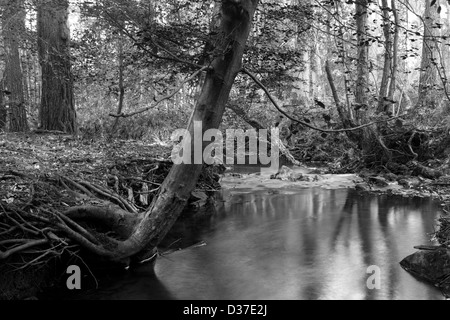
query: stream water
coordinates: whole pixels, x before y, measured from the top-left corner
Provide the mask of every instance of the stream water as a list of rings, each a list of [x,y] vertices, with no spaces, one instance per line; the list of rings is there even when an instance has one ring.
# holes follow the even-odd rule
[[[441,213],[439,204],[427,199],[390,196],[361,195],[351,189],[326,189],[314,187],[281,190],[269,189],[226,189],[217,194],[216,212],[194,225],[182,225],[188,238],[183,240],[192,243],[203,241],[204,245],[194,246],[165,255],[157,260],[154,272],[145,266],[102,283],[99,289],[83,292],[81,299],[247,299],[251,300],[266,299],[306,300],[327,299],[444,299],[439,290],[414,278],[400,267],[399,262],[414,251],[413,245],[428,244],[436,223],[436,219]],[[380,268],[380,290],[367,288],[368,267],[374,265]]]

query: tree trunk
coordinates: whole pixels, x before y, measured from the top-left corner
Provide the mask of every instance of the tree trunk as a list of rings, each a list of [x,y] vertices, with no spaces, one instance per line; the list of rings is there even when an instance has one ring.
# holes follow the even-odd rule
[[[214,59],[208,72],[205,80],[192,117],[188,127],[189,132],[193,138],[194,121],[202,121],[204,131],[213,128],[217,129],[220,125],[227,101],[236,76],[241,69],[243,53],[250,32],[252,18],[257,6],[258,0],[222,0],[221,30],[222,44],[218,51],[222,50],[225,54]],[[202,164],[180,164],[173,166],[161,187],[160,192],[156,200],[149,209],[131,237],[124,243],[123,248],[126,255],[137,253],[145,247],[155,247],[165,236],[179,216],[196,184],[202,169]]]
[[[345,46],[343,26],[339,24],[338,32],[338,36],[335,35],[335,40],[337,43],[338,50],[340,50],[340,55],[343,68],[344,86],[346,102],[347,109],[350,116],[350,119],[354,120],[354,113],[350,101],[350,89],[349,87],[350,81],[348,76],[349,70],[346,63],[347,54]],[[339,15],[340,13],[339,6],[342,4],[339,2],[335,2],[336,14]],[[339,40],[340,37],[340,42]]]
[[[393,45],[392,43],[391,26],[391,22],[389,14],[390,9],[387,0],[382,0],[383,24],[383,31],[385,39],[385,46],[384,63],[382,79],[380,86],[378,105],[378,112],[385,112],[386,108],[389,104],[388,97],[388,92],[389,82],[392,76],[392,63],[393,58],[392,49]]]
[[[109,260],[123,262],[129,262],[147,260],[178,218],[196,185],[203,166],[202,164],[187,164],[183,163],[173,165],[168,175],[159,189],[159,193],[147,211],[142,214],[132,233],[126,240],[118,241],[110,238],[106,241],[103,237],[100,245],[87,239],[68,231],[72,238],[94,253]],[[251,28],[252,19],[258,3],[258,0],[222,0],[220,31],[217,36],[215,52],[222,52],[209,65],[200,96],[197,100],[196,105],[188,125],[188,132],[194,137],[194,122],[201,121],[203,132],[209,129],[218,129],[236,76],[242,70],[242,59],[245,47]],[[194,150],[194,138],[189,146]]]
[[[340,119],[345,129],[353,127],[353,124],[351,118],[350,120],[350,116],[344,106],[341,104],[337,90],[335,86],[333,76],[330,67],[329,61],[327,60],[325,64],[325,69],[327,77],[336,106],[338,113]]]
[[[4,103],[4,97],[3,99],[4,93],[4,87],[3,82],[4,84],[4,80],[3,78],[0,82],[0,131],[4,130],[6,127],[6,107]]]
[[[40,113],[40,122],[42,129],[64,131],[70,133],[76,133],[76,115],[74,103],[73,82],[71,71],[70,55],[69,51],[70,31],[67,24],[68,12],[68,0],[40,0],[38,7],[37,23],[38,35],[38,50],[42,73],[42,91]]]
[[[391,78],[388,95],[388,99],[392,107],[387,110],[388,114],[394,114],[394,96],[396,87],[398,64],[398,52],[399,32],[399,28],[400,22],[396,5],[395,0],[391,0],[391,7],[394,17],[394,36],[392,56],[392,67]],[[400,104],[397,105],[400,107]]]
[[[439,97],[438,91],[436,89],[437,71],[439,60],[438,41],[436,37],[438,36],[439,29],[433,26],[440,20],[436,9],[439,7],[439,0],[431,7],[430,0],[425,0],[425,10],[423,18],[424,30],[422,53],[421,71],[420,75],[417,107],[420,108],[425,106],[433,108],[437,107],[437,100]]]
[[[28,127],[25,106],[23,81],[23,77],[20,60],[19,47],[18,43],[21,36],[25,29],[24,23],[25,13],[23,1],[15,0],[3,0],[3,6],[2,23],[3,31],[5,54],[5,71],[4,88],[7,92],[7,98],[5,102],[7,106],[7,116],[6,125],[8,130],[14,132],[20,132],[27,131]]]
[[[355,94],[355,101],[359,108],[357,112],[357,117],[358,121],[364,120],[367,110],[367,101],[368,103],[366,92],[367,88],[368,66],[367,60],[368,56],[367,35],[366,24],[367,26],[367,12],[368,0],[356,0],[356,15],[355,15],[357,30],[357,46],[358,44],[357,53],[357,76]]]
[[[117,113],[119,116],[122,112],[123,108],[123,104],[125,92],[124,81],[124,61],[123,46],[123,42],[124,42],[122,34],[122,30],[121,29],[118,41],[118,65],[119,77],[118,81],[119,93],[119,100],[118,104]],[[115,133],[120,120],[120,117],[116,117],[110,134],[110,138],[112,138]]]
[[[358,46],[357,65],[357,75],[355,95],[355,100],[357,108],[357,119],[360,124],[369,123],[369,106],[366,91],[367,91],[368,63],[368,49],[367,32],[366,28],[367,24],[367,16],[368,0],[357,0],[355,3],[356,15],[355,15],[357,31],[357,42]],[[390,161],[391,156],[384,144],[376,128],[370,127],[366,127],[361,130],[362,132],[359,143],[364,155],[366,163],[383,162]]]

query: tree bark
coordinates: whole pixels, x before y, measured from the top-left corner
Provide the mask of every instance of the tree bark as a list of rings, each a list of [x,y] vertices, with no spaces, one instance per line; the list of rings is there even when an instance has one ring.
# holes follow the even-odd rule
[[[355,118],[353,110],[350,101],[350,90],[349,85],[350,81],[348,75],[349,69],[346,63],[347,54],[345,46],[343,26],[341,24],[338,29],[338,38],[335,34],[335,40],[337,43],[338,50],[340,49],[341,60],[343,68],[344,86],[346,102],[347,109],[351,119],[353,120]],[[336,14],[340,14],[339,6],[342,4],[339,1],[335,2]],[[340,43],[338,40],[340,37]]]
[[[38,32],[38,50],[42,73],[42,91],[40,111],[40,124],[42,129],[47,130],[55,130],[73,133],[77,131],[73,89],[73,79],[71,71],[70,55],[69,51],[70,31],[67,24],[68,12],[68,0],[40,0],[38,4],[37,26]]]
[[[389,14],[390,9],[387,0],[382,0],[383,24],[383,31],[385,39],[385,44],[384,63],[382,79],[380,86],[378,102],[378,112],[385,112],[386,108],[389,103],[388,98],[388,94],[389,82],[392,77],[392,68],[393,58],[392,47],[393,47],[391,31],[391,22]]]
[[[6,129],[6,107],[4,103],[4,97],[3,99],[4,91],[4,79],[0,80],[0,131]]]
[[[4,89],[8,92],[7,97],[5,102],[6,106],[6,126],[9,132],[19,132],[28,131],[28,126],[25,105],[23,79],[19,50],[19,40],[25,29],[24,21],[25,17],[25,13],[23,0],[5,0],[1,2],[3,6],[2,19],[2,23],[4,43],[5,53],[5,68]]]
[[[420,75],[417,107],[420,108],[425,106],[433,108],[437,107],[437,100],[439,96],[438,92],[435,87],[437,78],[437,71],[439,60],[438,41],[436,37],[438,36],[438,28],[433,28],[434,24],[440,20],[437,11],[439,5],[439,1],[436,2],[432,8],[430,0],[425,0],[425,10],[423,18],[424,30],[422,52],[421,71]]]
[[[125,93],[124,80],[124,61],[123,44],[124,40],[123,39],[122,30],[119,30],[120,33],[118,41],[118,65],[119,77],[118,81],[119,93],[119,98],[117,110],[117,114],[121,114],[123,109],[123,105]],[[113,126],[111,130],[110,137],[111,138],[115,133],[120,120],[120,117],[116,117]]]
[[[329,61],[327,60],[325,65],[325,69],[327,77],[336,106],[338,113],[339,116],[344,128],[349,128],[353,127],[353,124],[351,118],[350,120],[350,116],[344,106],[341,104],[339,96],[336,88],[334,82],[333,76],[330,67]]]
[[[392,61],[392,67],[391,78],[388,95],[388,98],[392,105],[393,104],[397,78],[398,62],[398,52],[399,32],[399,28],[400,22],[396,5],[395,0],[391,0],[391,7],[394,17],[394,38],[393,42]],[[387,110],[389,114],[394,114],[394,108],[391,110]]]
[[[366,92],[367,88],[368,66],[367,60],[368,56],[367,35],[366,24],[367,26],[367,12],[368,0],[357,0],[355,3],[356,15],[355,15],[357,30],[357,46],[358,44],[357,53],[357,76],[355,94],[355,101],[358,106],[367,106],[367,97]],[[365,116],[367,107],[361,107],[357,112],[357,119],[361,122]]]

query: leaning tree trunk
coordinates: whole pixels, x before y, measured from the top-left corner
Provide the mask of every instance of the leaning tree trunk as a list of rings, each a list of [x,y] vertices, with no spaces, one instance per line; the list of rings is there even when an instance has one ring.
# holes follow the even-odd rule
[[[203,166],[202,164],[174,164],[160,188],[159,193],[147,211],[141,215],[131,234],[124,240],[120,241],[110,238],[106,240],[103,237],[97,241],[92,241],[65,228],[69,236],[94,253],[111,261],[128,262],[137,260],[148,259],[157,246],[171,228],[185,206],[191,194],[195,187]],[[251,28],[252,19],[259,0],[222,0],[221,19],[214,50],[221,54],[214,55],[214,60],[204,68],[207,72],[202,89],[188,126],[188,130],[193,138],[194,136],[194,121],[201,121],[203,130],[217,129],[220,125],[227,101],[236,76],[242,68],[242,59],[245,47]],[[194,150],[194,138],[189,146]],[[106,212],[103,220],[108,220]],[[112,211],[107,214],[114,214]],[[85,211],[91,209],[81,209]]]
[[[4,89],[7,94],[4,102],[7,107],[6,112],[6,126],[8,131],[17,132],[27,131],[28,127],[25,106],[23,82],[23,76],[20,62],[19,47],[19,39],[25,31],[24,18],[25,20],[25,13],[23,0],[4,0],[2,3],[2,26],[4,42],[5,58],[5,68]]]
[[[76,133],[76,114],[74,105],[73,82],[71,71],[70,55],[69,51],[70,31],[67,24],[68,12],[68,0],[39,0],[38,5],[37,25],[38,33],[38,48],[39,56],[42,72],[42,91],[40,111],[40,122],[42,129],[64,131],[70,133]]]
[[[335,102],[339,117],[344,129],[348,129],[354,127],[354,125],[349,113],[341,102],[337,91],[332,73],[330,66],[329,60],[326,60],[325,66],[325,70],[330,88]],[[352,142],[358,143],[360,139],[359,135],[352,131],[347,131],[346,134]]]
[[[251,29],[252,18],[257,6],[258,0],[222,0],[222,13],[219,37],[221,37],[220,48],[216,48],[215,52],[223,52],[224,54],[214,59],[205,79],[202,90],[195,107],[188,129],[193,138],[194,121],[201,121],[204,131],[219,127],[234,80],[241,68],[243,52]],[[130,238],[124,242],[120,251],[127,256],[138,253],[144,248],[154,247],[163,239],[178,217],[195,187],[202,168],[202,164],[181,164],[173,166],[161,187],[160,192],[156,200],[145,214],[144,218]]]
[[[417,105],[418,108],[426,106],[432,108],[436,108],[440,94],[435,87],[437,84],[437,71],[439,60],[440,62],[439,55],[438,41],[437,37],[439,32],[439,28],[436,28],[436,23],[438,23],[440,19],[436,9],[439,7],[439,1],[436,1],[432,8],[430,0],[425,0],[425,10],[423,18],[424,29],[422,53],[421,70],[419,82],[419,95]]]

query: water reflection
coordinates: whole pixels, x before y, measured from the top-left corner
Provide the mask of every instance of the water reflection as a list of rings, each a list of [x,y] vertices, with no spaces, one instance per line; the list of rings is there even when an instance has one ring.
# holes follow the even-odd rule
[[[215,214],[197,230],[196,240],[203,239],[208,245],[175,252],[158,260],[155,271],[156,275],[130,276],[127,281],[116,281],[115,286],[97,291],[97,298],[162,299],[300,299],[308,300],[325,299],[442,299],[440,292],[431,286],[418,281],[402,269],[398,262],[406,256],[414,252],[413,245],[428,243],[428,233],[433,231],[435,220],[440,213],[438,204],[425,199],[407,199],[389,196],[358,195],[352,190],[327,190],[315,188],[275,193],[270,190],[255,192],[225,190],[219,195],[224,201],[219,203]],[[367,269],[371,264],[381,267],[381,290],[369,290],[366,285]]]

